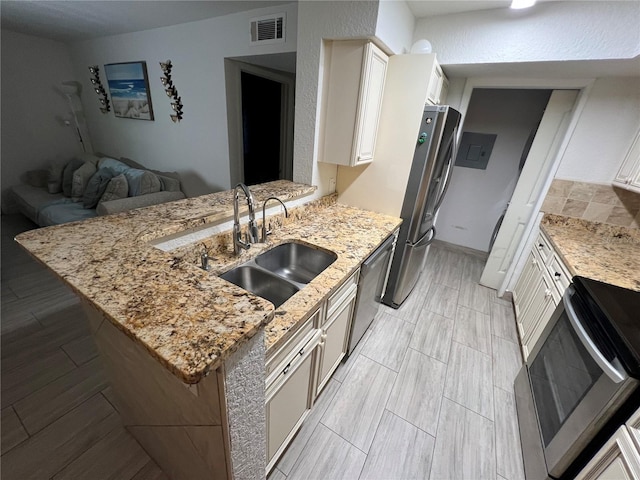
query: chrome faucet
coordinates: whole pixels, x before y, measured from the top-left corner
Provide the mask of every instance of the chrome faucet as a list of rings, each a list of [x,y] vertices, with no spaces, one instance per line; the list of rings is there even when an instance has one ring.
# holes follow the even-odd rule
[[[258,228],[255,219],[255,201],[253,195],[245,184],[239,182],[234,189],[234,223],[233,230],[234,252],[237,256],[242,249],[246,250],[250,248],[250,244],[258,242]],[[249,210],[249,218],[248,229],[246,237],[246,241],[243,241],[241,235],[239,213],[239,198],[240,196],[239,189],[242,190],[246,197]]]
[[[267,241],[267,236],[272,233],[272,229],[267,229],[266,223],[265,212],[267,203],[271,200],[275,200],[279,202],[283,206],[285,213],[285,217],[288,218],[288,212],[286,207],[284,203],[279,198],[275,197],[270,197],[265,200],[263,204],[262,227],[262,241],[263,243]]]

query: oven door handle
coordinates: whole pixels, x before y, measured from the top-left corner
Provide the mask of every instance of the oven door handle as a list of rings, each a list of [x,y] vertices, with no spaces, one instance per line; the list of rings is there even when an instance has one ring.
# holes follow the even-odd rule
[[[572,304],[571,297],[575,291],[573,287],[569,285],[563,296],[563,302],[570,322],[575,332],[583,345],[597,364],[612,381],[617,384],[622,382],[628,378],[626,372],[621,372],[612,365],[602,354],[587,333],[579,319]]]

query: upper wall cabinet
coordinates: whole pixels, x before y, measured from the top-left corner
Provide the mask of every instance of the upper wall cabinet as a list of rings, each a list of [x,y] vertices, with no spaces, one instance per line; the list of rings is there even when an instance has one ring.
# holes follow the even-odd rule
[[[348,166],[355,166],[372,162],[373,160],[387,67],[388,56],[372,43],[361,40],[348,41],[334,41],[326,44],[325,71],[323,134],[319,161]]]
[[[639,130],[613,182],[613,186],[617,186],[640,193],[640,130]]]
[[[442,70],[442,69],[436,60],[434,55],[433,65],[428,87],[427,104],[436,105],[445,104],[448,91],[449,83]]]

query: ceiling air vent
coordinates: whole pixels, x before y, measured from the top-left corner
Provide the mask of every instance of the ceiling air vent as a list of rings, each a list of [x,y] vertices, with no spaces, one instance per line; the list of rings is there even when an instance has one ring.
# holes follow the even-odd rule
[[[285,41],[285,13],[280,13],[257,18],[251,19],[251,39],[250,44],[254,45],[263,44],[281,43]]]

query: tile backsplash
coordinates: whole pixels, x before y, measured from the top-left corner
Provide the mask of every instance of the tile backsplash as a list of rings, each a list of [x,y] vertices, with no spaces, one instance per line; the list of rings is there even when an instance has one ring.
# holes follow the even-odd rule
[[[614,225],[636,228],[640,228],[640,194],[609,185],[580,182],[558,179],[554,179],[545,198],[542,209],[545,213],[556,214]]]

